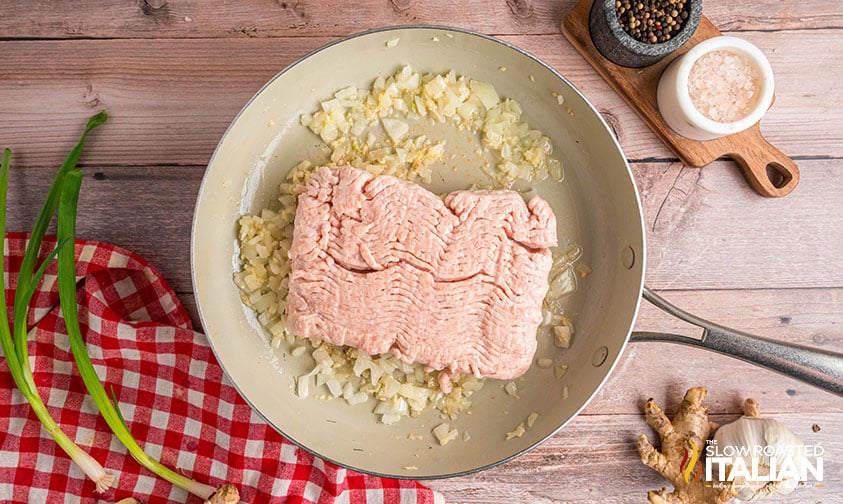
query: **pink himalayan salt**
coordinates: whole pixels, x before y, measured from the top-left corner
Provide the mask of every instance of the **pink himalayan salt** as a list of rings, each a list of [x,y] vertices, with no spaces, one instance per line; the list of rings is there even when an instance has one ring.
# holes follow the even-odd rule
[[[729,123],[739,120],[748,115],[755,107],[760,96],[760,74],[758,70],[746,56],[726,50],[717,50],[703,55],[693,65],[689,74],[688,89],[693,106],[706,117],[716,122]]]

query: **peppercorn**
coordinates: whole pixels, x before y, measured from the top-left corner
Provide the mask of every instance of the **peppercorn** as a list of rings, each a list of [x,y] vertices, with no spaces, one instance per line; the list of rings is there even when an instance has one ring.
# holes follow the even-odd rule
[[[670,40],[674,34],[678,33],[690,15],[685,6],[687,0],[617,0],[614,5],[621,28],[634,39],[644,43],[661,43]]]

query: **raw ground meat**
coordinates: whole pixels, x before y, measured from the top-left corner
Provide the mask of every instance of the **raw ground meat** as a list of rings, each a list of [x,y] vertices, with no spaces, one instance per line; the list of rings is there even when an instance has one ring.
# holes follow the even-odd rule
[[[448,376],[466,372],[479,377],[510,379],[521,375],[529,368],[536,349],[536,331],[540,323],[552,260],[549,247],[556,245],[556,218],[546,201],[536,196],[527,203],[514,191],[455,191],[443,199],[419,186],[390,176],[376,176],[350,167],[322,168],[312,175],[300,195],[290,256],[292,264],[287,301],[288,328],[298,336],[319,338],[337,345],[350,345],[372,355],[390,352],[407,362],[421,362],[431,369],[444,371],[446,389]]]

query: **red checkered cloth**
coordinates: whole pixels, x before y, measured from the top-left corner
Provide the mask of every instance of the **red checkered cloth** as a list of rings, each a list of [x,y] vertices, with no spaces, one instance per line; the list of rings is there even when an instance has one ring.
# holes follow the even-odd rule
[[[253,412],[221,370],[203,334],[193,331],[190,319],[169,285],[147,261],[130,252],[108,244],[81,240],[76,243],[80,319],[91,359],[107,390],[113,387],[130,430],[148,454],[187,476],[214,486],[229,482],[237,486],[245,503],[441,503],[441,496],[416,482],[387,479],[365,475],[322,461],[288,441]],[[0,361],[0,503],[31,503],[114,502],[130,495],[144,503],[197,503],[203,501],[161,479],[136,462],[108,428],[86,391],[73,359],[59,307],[55,265],[53,261],[31,305],[29,351],[41,397],[62,429],[116,477],[112,490],[96,495],[94,486],[45,431],[13,381],[5,360]],[[4,258],[7,286],[15,286],[27,236],[8,233]],[[55,246],[55,237],[45,238],[44,255]],[[6,287],[6,302],[11,313],[13,291]]]

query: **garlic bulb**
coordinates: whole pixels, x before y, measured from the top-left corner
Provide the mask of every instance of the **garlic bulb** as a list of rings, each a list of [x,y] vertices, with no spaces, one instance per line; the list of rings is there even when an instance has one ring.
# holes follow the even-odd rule
[[[708,456],[714,455],[716,462],[731,464],[727,478],[734,481],[734,488],[739,491],[735,498],[744,501],[751,500],[773,494],[786,494],[792,492],[802,479],[800,475],[803,470],[805,461],[805,446],[801,439],[781,423],[773,419],[758,417],[758,403],[752,399],[747,399],[745,407],[745,415],[732,423],[719,427],[714,436],[714,441],[708,446]]]

